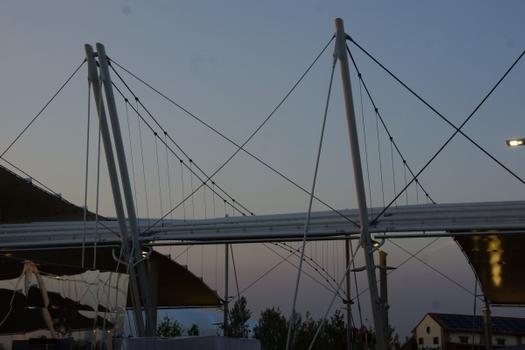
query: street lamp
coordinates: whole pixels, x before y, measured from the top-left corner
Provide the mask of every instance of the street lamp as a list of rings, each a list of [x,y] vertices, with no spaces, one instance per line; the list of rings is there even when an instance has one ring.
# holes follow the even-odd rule
[[[379,241],[374,239],[371,239],[372,247],[375,249],[373,250],[377,250],[383,246],[385,242],[385,238],[381,238]]]
[[[513,147],[524,146],[525,144],[525,138],[514,138],[506,140],[506,143],[508,147]]]

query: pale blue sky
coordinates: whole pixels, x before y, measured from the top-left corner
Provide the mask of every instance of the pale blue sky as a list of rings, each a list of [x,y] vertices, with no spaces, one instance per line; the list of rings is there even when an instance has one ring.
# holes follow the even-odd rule
[[[360,1],[154,1],[98,1],[82,2],[60,1],[5,1],[0,6],[0,81],[0,146],[4,148],[83,58],[83,43],[104,42],[109,55],[240,143],[268,114],[332,35],[334,16],[345,19],[346,31],[457,124],[461,122],[525,47],[522,1]],[[87,90],[86,72],[82,71],[20,142],[6,156],[70,200],[80,204],[83,200],[83,184]],[[328,49],[302,85],[247,148],[304,185],[310,186],[333,48]],[[458,136],[420,179],[437,202],[523,199],[524,187]],[[453,131],[351,47],[394,137],[414,169],[418,169]],[[506,137],[524,135],[525,66],[522,61],[464,130],[518,174],[525,174],[524,152],[504,147]],[[473,299],[414,261],[396,272],[391,282],[392,322],[404,335],[426,311],[471,312]],[[255,213],[305,211],[308,197],[241,154],[215,180]],[[335,207],[355,207],[347,138],[339,79],[336,75],[317,194]],[[215,169],[234,149],[229,145],[133,81],[133,87],[177,141],[206,172]],[[275,303],[288,312],[294,270],[284,268],[247,294],[254,312]],[[473,282],[468,265],[457,248],[451,242],[442,239],[425,254],[427,260],[473,288]],[[240,283],[245,285],[276,260],[264,247],[238,248]],[[372,187],[372,205],[381,205],[375,124],[369,104],[364,103]],[[158,215],[159,207],[153,139],[147,133],[145,147],[151,215]],[[318,316],[328,302],[327,294],[306,281],[300,297],[301,310],[311,309]],[[382,150],[386,197],[392,197],[390,150],[382,134]],[[103,184],[102,209],[111,215],[112,204],[107,183]],[[200,274],[200,247],[190,257],[196,273]],[[395,247],[387,246],[393,263],[405,257]],[[143,191],[138,189],[139,213],[145,215]],[[94,176],[90,176],[90,209],[94,206]],[[197,197],[197,216],[203,217],[202,192]],[[396,180],[399,189],[403,174],[396,158]],[[413,251],[428,242],[402,242]],[[208,283],[214,284],[214,267],[205,270]],[[138,187],[142,184],[136,148],[135,155]],[[207,247],[207,260],[215,259],[215,248]],[[354,78],[354,95],[359,108],[359,88]],[[163,190],[163,207],[168,207],[168,195]],[[119,110],[124,118],[124,106],[119,100]],[[415,191],[410,192],[410,202],[415,203]],[[172,175],[181,170],[173,164]],[[177,176],[173,186],[181,186]],[[90,174],[94,175],[93,156]]]

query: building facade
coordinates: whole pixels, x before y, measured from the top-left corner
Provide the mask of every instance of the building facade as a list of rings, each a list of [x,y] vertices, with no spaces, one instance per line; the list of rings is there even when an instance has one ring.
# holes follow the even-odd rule
[[[437,350],[472,349],[484,349],[485,345],[484,324],[482,316],[451,314],[429,313],[423,317],[423,318],[412,331],[415,344],[418,350],[424,350],[428,349]],[[501,317],[492,317],[492,344],[494,348],[525,345],[525,318]]]

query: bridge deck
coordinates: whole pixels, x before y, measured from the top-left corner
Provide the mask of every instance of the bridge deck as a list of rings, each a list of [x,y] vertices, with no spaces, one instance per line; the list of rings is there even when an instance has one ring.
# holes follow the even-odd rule
[[[502,230],[511,231],[525,230],[525,201],[513,201],[511,202],[488,202],[401,206],[389,209],[385,215],[374,225],[370,227],[370,233],[415,233],[423,232],[431,233]],[[164,244],[169,241],[190,241],[196,243],[281,241],[301,239],[304,231],[305,213],[294,213],[243,217],[232,217],[213,219],[185,221],[179,220],[166,220],[148,231],[148,220],[141,219],[140,223],[143,243]],[[0,248],[59,246],[78,246],[85,239],[86,243],[119,243],[117,222],[113,220],[100,222],[97,230],[94,222],[56,222],[0,225]],[[308,239],[327,239],[359,233],[359,227],[350,221],[358,222],[358,210],[340,210],[343,216],[332,211],[312,212]],[[379,213],[381,208],[372,208],[369,213]]]

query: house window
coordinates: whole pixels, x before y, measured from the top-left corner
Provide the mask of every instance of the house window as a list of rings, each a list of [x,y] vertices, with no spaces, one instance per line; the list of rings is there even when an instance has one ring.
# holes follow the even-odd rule
[[[505,339],[503,338],[497,338],[496,340],[496,344],[502,346],[506,345],[505,344]]]
[[[433,344],[439,344],[439,338],[438,337],[434,337],[433,340]]]
[[[421,338],[418,338],[418,341],[419,345],[423,345],[423,338],[419,337]]]
[[[426,333],[429,334],[430,334],[431,330],[431,329],[428,325],[426,328]]]
[[[468,341],[469,337],[467,336],[459,336],[459,339],[460,343],[464,344],[468,344]]]

